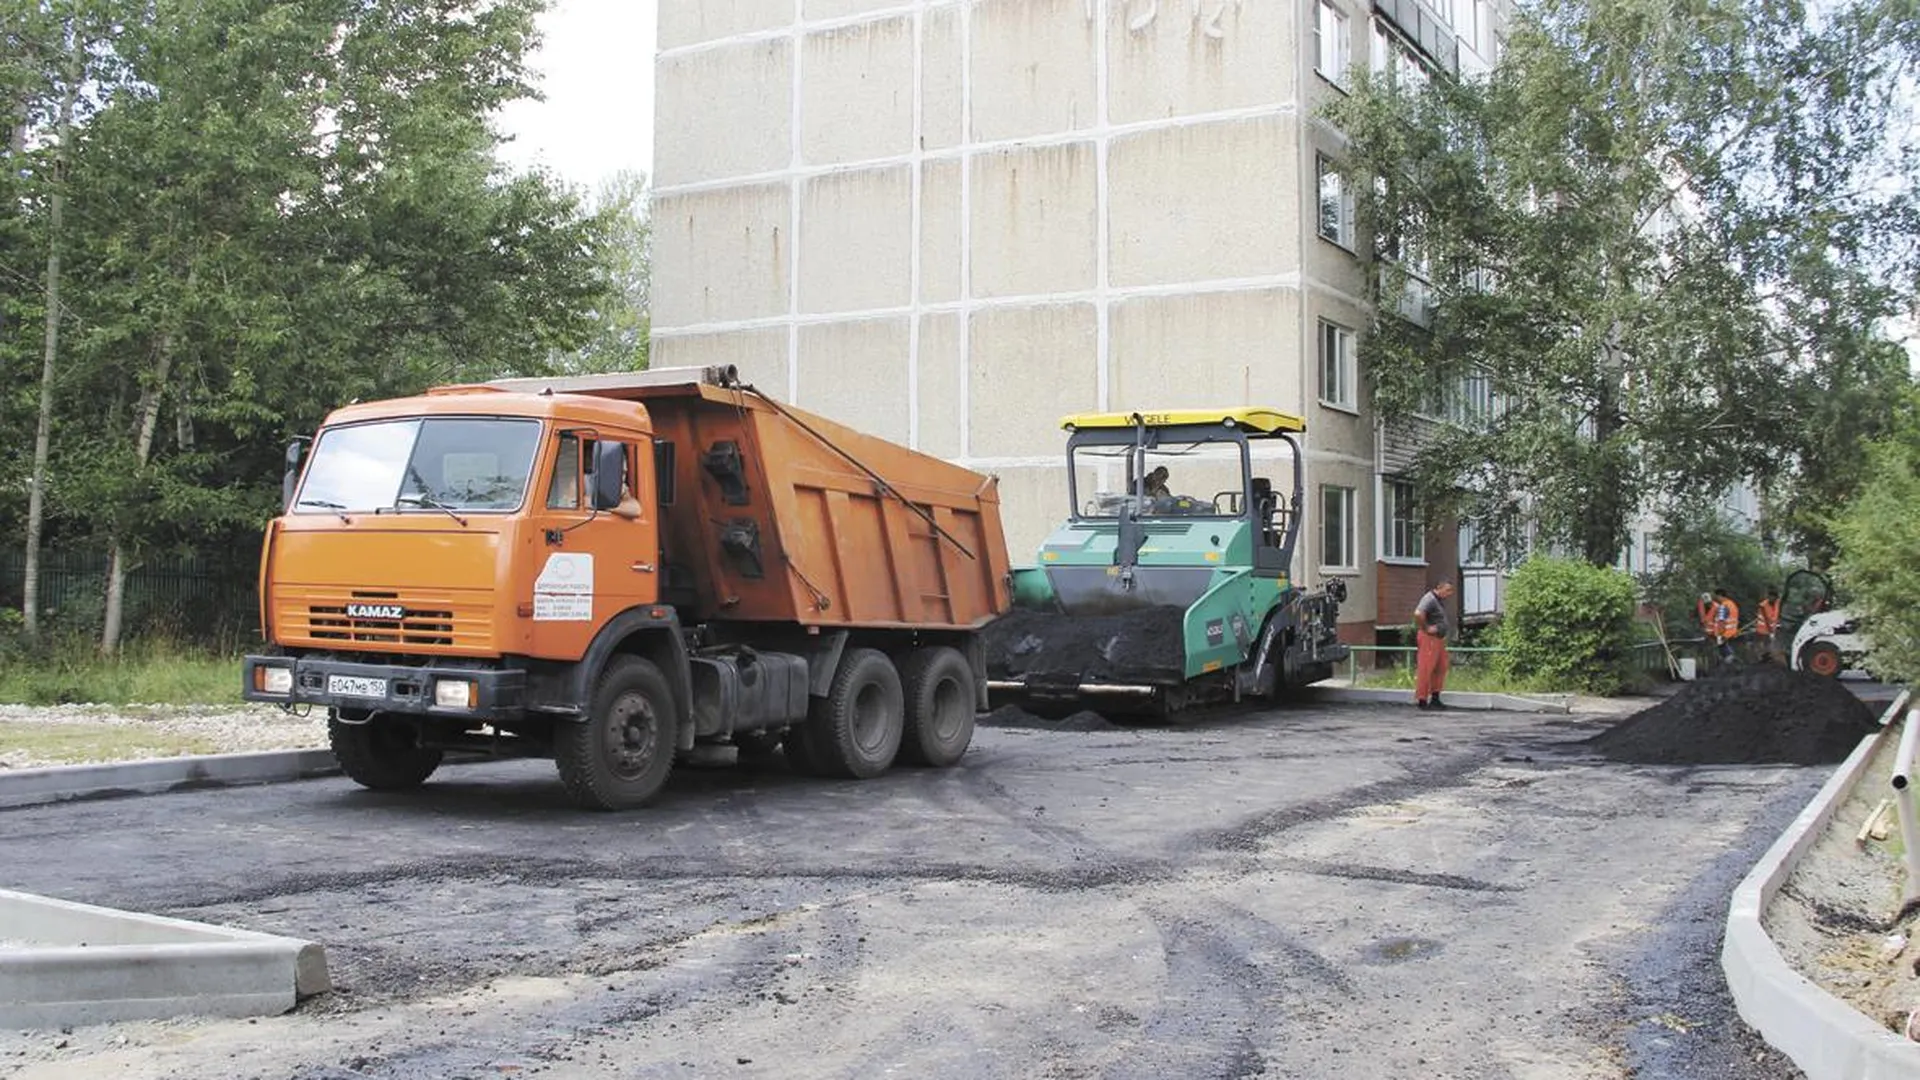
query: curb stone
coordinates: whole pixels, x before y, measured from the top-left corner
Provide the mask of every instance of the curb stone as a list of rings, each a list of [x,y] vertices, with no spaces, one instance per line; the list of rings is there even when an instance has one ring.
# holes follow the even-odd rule
[[[53,1027],[165,1018],[189,1014],[231,1017],[275,1015],[291,1010],[303,998],[332,989],[324,949],[315,942],[64,901],[12,890],[0,890],[0,923],[26,945],[0,949],[0,1026],[19,1028]]]
[[[78,800],[211,787],[272,783],[332,775],[340,772],[329,750],[310,749],[177,757],[123,763],[58,766],[0,772],[0,809]]]
[[[1761,923],[1765,910],[1844,805],[1886,739],[1897,738],[1898,724],[1890,724],[1862,741],[1735,890],[1730,903],[1721,961],[1739,1016],[1786,1055],[1812,1080],[1883,1080],[1920,1077],[1920,1044],[1894,1034],[1794,970],[1784,959]]]

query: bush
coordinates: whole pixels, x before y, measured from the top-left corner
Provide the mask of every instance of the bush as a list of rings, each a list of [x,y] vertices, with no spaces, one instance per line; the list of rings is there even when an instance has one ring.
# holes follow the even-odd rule
[[[1920,408],[1908,408],[1894,433],[1871,447],[1867,479],[1854,500],[1837,515],[1832,527],[1839,550],[1836,575],[1847,594],[1847,608],[1857,614],[1874,645],[1868,663],[1880,677],[1905,683],[1920,679],[1920,419],[1915,419]]]
[[[1500,628],[1501,666],[1509,677],[1539,681],[1596,694],[1617,693],[1632,676],[1633,618],[1637,594],[1633,580],[1623,572],[1574,560],[1535,556],[1521,565],[1510,579],[1505,612]]]

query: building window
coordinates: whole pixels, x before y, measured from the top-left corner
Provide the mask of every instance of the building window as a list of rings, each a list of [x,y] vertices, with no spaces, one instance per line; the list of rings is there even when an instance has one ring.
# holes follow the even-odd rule
[[[1406,481],[1389,479],[1382,484],[1382,519],[1384,523],[1384,557],[1392,559],[1424,560],[1424,524],[1420,518],[1415,500],[1414,484]]]
[[[1325,404],[1351,409],[1356,408],[1356,367],[1353,331],[1337,324],[1323,320],[1319,323],[1320,335],[1319,353],[1320,361],[1320,398]]]
[[[1350,250],[1353,246],[1354,216],[1353,196],[1343,177],[1325,156],[1317,156],[1318,184],[1318,227],[1320,236]]]
[[[1357,567],[1356,532],[1354,513],[1354,488],[1322,484],[1321,489],[1321,566],[1330,569],[1352,569]]]
[[[1350,41],[1347,16],[1331,3],[1321,0],[1316,8],[1315,27],[1317,70],[1321,75],[1336,86],[1344,86],[1350,64]]]

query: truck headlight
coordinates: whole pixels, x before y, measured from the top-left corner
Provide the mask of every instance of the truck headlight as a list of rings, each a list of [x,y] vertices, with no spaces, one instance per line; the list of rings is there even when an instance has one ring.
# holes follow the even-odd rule
[[[255,668],[255,687],[259,692],[271,694],[289,694],[293,687],[293,673],[291,667],[262,665]]]
[[[472,708],[477,697],[475,685],[471,682],[462,680],[443,680],[435,680],[434,689],[434,702],[437,707],[450,708]]]

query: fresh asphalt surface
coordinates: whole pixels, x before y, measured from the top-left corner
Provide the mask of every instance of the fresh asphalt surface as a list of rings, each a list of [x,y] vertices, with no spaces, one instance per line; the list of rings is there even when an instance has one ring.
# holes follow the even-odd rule
[[[1576,744],[1617,719],[1312,704],[1218,716],[1191,727],[1131,730],[1002,715],[954,770],[899,770],[864,784],[797,779],[781,766],[679,771],[658,807],[616,816],[571,810],[547,761],[448,767],[415,794],[375,795],[340,779],[0,811],[0,881],[32,892],[309,938],[326,944],[338,989],[285,1017],[0,1034],[0,1071],[23,1077],[586,1077],[1517,1078],[1798,1076],[1736,1020],[1717,960],[1730,891],[1831,772],[1831,767],[1645,767],[1602,762]]]

